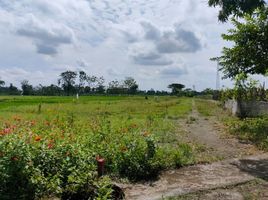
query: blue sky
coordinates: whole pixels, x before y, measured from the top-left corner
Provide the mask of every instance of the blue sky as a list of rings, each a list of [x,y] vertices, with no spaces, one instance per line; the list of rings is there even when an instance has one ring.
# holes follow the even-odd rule
[[[0,77],[8,83],[12,82],[18,85],[24,79],[28,79],[33,85],[56,83],[59,73],[65,70],[83,70],[91,75],[104,76],[107,82],[116,79],[120,80],[127,76],[133,76],[138,82],[141,89],[167,89],[168,84],[174,82],[182,83],[189,87],[195,86],[198,91],[208,87],[215,88],[216,63],[211,62],[208,58],[220,55],[223,46],[229,45],[221,39],[221,33],[225,33],[230,26],[229,22],[222,25],[217,19],[217,9],[208,7],[206,0],[80,0],[59,0],[55,1],[47,0],[0,0]],[[232,85],[228,80],[221,83],[221,85]]]

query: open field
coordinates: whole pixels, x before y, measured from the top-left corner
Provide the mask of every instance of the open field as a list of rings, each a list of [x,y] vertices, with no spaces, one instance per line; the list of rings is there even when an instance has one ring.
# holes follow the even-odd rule
[[[68,97],[1,97],[1,111],[0,115],[1,137],[0,143],[1,191],[2,198],[32,198],[52,195],[71,196],[77,193],[87,193],[93,197],[110,195],[110,180],[106,177],[98,180],[96,172],[96,157],[98,156],[105,159],[106,174],[112,177],[125,177],[131,180],[147,179],[156,176],[161,169],[186,165],[194,163],[194,157],[191,146],[176,140],[176,127],[174,122],[180,118],[184,118],[191,110],[191,100],[167,97],[143,99],[145,97],[96,97],[82,97],[78,100]],[[13,194],[16,188],[17,194]]]
[[[243,125],[244,122],[229,116],[213,101],[189,98],[167,97],[150,97],[146,99],[141,96],[90,96],[77,99],[70,97],[0,97],[0,125],[1,129],[0,144],[0,199],[29,199],[58,197],[64,199],[109,199],[119,197],[112,183],[129,184],[139,181],[154,181],[163,170],[175,170],[182,167],[197,164],[208,163],[229,158],[238,158],[242,156],[255,154],[259,152],[253,145],[241,143],[228,133],[233,131],[232,123],[239,127],[237,121]],[[105,158],[105,176],[99,178],[97,172],[97,159]],[[264,123],[258,123],[261,127],[268,122],[264,120]],[[159,184],[163,184],[160,177]],[[178,179],[182,178],[178,175]]]

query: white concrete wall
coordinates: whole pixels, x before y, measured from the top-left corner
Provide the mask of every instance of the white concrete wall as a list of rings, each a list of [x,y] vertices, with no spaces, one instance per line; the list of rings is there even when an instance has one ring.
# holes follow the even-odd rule
[[[268,115],[268,102],[260,101],[245,101],[241,102],[241,106],[239,106],[239,103],[235,100],[229,100],[225,102],[224,107],[230,111],[231,111],[233,115],[237,116],[241,116],[241,114],[242,114],[249,117],[253,117],[257,116]]]

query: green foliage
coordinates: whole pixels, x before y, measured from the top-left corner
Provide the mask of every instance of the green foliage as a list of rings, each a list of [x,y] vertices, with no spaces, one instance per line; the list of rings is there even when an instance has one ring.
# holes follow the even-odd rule
[[[228,0],[230,1],[222,0],[208,0],[209,7],[210,6],[214,6],[212,7],[220,6],[221,8],[220,13],[219,11],[218,19],[223,22],[227,21],[229,16],[232,15],[236,16],[241,17],[245,14],[252,14],[255,9],[263,7],[265,5],[265,1],[263,0]]]
[[[138,89],[138,85],[134,78],[130,77],[126,77],[124,81],[124,85],[127,89],[128,90],[127,93],[130,94],[134,94],[136,93]]]
[[[261,9],[257,10],[254,15],[250,16],[248,14],[245,18],[245,22],[240,22],[234,19],[232,21],[235,28],[229,30],[229,34],[223,34],[223,39],[234,43],[234,46],[231,48],[223,48],[222,56],[214,59],[219,59],[220,65],[222,66],[221,70],[222,70],[224,74],[224,78],[234,78],[238,75],[242,73],[247,74],[260,74],[264,75],[267,74],[268,66],[268,15],[268,7]]]
[[[126,77],[125,80],[122,81],[114,80],[110,82],[109,81],[108,87],[106,92],[109,94],[132,94],[132,95],[137,93],[138,91],[138,85],[134,78],[130,77]]]
[[[65,196],[67,194],[70,196],[79,194],[91,188],[92,191],[86,195],[93,195],[97,188],[95,188],[93,183],[98,181],[94,172],[96,167],[94,160],[90,155],[90,153],[81,149],[84,146],[76,144],[69,144],[63,141],[62,142],[46,141],[42,142],[43,138],[39,136],[35,136],[34,141],[30,142],[28,140],[32,140],[29,135],[14,134],[10,134],[2,137],[1,139],[0,150],[2,154],[0,160],[0,166],[1,170],[0,174],[1,184],[1,194],[5,194],[0,199],[34,199],[38,197],[53,195]]]
[[[223,90],[220,92],[221,100],[223,102],[229,99],[243,100],[246,101],[266,101],[267,99],[267,93],[264,87],[265,86],[260,86],[259,81],[249,78],[243,73],[240,74],[235,77],[235,87],[232,89],[227,89]]]
[[[15,99],[7,98],[3,102],[0,118],[0,192],[0,199],[32,199],[55,196],[64,199],[111,199],[113,195],[113,188],[110,177],[125,177],[131,180],[138,180],[156,177],[160,170],[168,167],[183,166],[194,162],[191,146],[181,143],[173,138],[167,139],[167,135],[173,133],[175,120],[165,117],[169,115],[183,117],[190,112],[191,99],[181,99],[170,97],[161,98],[157,100],[146,100],[142,97],[83,97],[75,101],[68,97],[59,98],[51,97],[44,98],[36,97],[19,97]],[[96,156],[98,156],[105,159],[105,177],[98,179]],[[42,100],[42,111],[37,112],[37,107]]]
[[[173,83],[169,85],[168,84],[168,89],[169,87],[172,91],[172,94],[178,94],[183,90],[181,89],[185,88],[185,85],[178,83]]]
[[[29,81],[28,80],[24,80],[21,82],[22,94],[25,95],[32,95],[33,93],[33,86],[29,84]]]
[[[256,144],[259,148],[264,150],[268,150],[268,117],[263,117],[261,118],[248,118],[241,120],[232,120],[227,122],[227,124],[231,133],[239,137],[240,139],[252,142]]]
[[[0,87],[3,87],[5,85],[5,81],[4,81],[0,79]]]
[[[126,141],[125,146],[122,147],[122,153],[119,155],[118,160],[118,169],[120,174],[124,176],[128,177],[133,180],[147,179],[155,177],[158,173],[161,168],[161,163],[155,163],[154,160],[157,160],[155,152],[155,145],[154,141],[150,138],[146,138],[145,141],[143,140]]]
[[[65,71],[60,74],[60,79],[58,80],[58,84],[61,85],[61,86],[68,96],[71,94],[75,93],[75,86],[74,86],[77,75],[77,72],[71,71]]]

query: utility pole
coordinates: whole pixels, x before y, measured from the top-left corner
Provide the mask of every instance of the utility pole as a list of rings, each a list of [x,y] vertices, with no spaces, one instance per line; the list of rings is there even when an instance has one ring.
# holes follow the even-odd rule
[[[219,67],[219,61],[217,58],[217,66],[216,79],[216,90],[219,90],[220,88],[220,80]]]
[[[220,63],[220,58],[218,57],[213,58],[209,59],[212,61],[216,61],[217,62],[216,75],[216,88],[214,89],[219,90],[220,88],[220,71],[219,73],[220,69],[220,65],[219,61]]]

